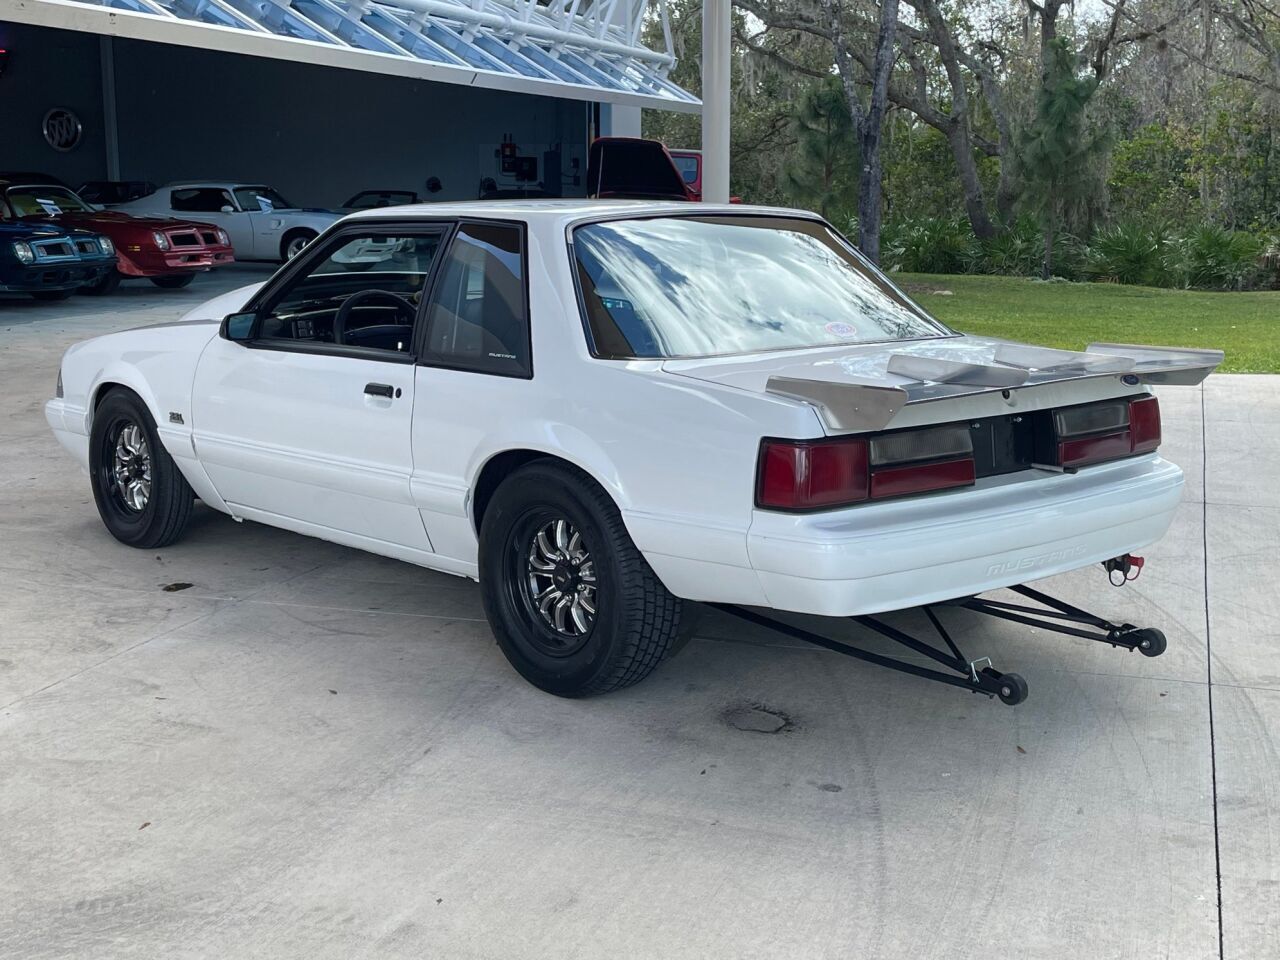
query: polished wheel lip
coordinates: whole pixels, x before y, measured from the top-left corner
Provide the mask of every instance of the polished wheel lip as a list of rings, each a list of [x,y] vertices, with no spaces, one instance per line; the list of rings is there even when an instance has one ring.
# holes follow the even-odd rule
[[[126,511],[136,514],[144,511],[149,503],[152,484],[152,461],[146,434],[138,424],[131,421],[124,421],[116,434],[110,476],[114,493]]]
[[[295,237],[286,245],[286,259],[292,259],[298,255],[310,242],[308,238],[304,237]]]
[[[563,648],[555,652],[563,654],[577,648],[590,634],[597,618],[597,581],[594,561],[579,530],[565,517],[554,517],[539,524],[528,537],[523,549],[525,564],[523,598],[530,611]]]

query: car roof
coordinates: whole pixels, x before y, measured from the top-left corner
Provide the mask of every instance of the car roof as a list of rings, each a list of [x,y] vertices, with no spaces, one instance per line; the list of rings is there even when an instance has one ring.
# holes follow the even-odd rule
[[[0,182],[9,185],[24,185],[65,186],[60,180],[47,174],[21,171],[0,171]]]
[[[565,199],[507,200],[428,203],[376,208],[351,214],[347,221],[406,218],[474,218],[517,220],[535,224],[559,223],[566,225],[580,221],[618,219],[652,216],[691,216],[760,215],[820,219],[811,211],[737,204],[715,204],[672,201]]]

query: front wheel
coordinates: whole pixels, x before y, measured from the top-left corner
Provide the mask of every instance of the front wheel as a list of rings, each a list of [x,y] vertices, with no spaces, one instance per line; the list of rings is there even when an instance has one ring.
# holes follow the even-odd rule
[[[90,465],[92,486],[99,513],[107,529],[117,540],[134,547],[149,549],[170,545],[180,537],[189,519],[195,494],[158,438],[154,421],[146,407],[137,395],[125,389],[112,389],[95,411],[90,436]]]
[[[195,273],[184,273],[155,276],[149,278],[154,285],[163,289],[181,289],[191,284],[195,277]]]
[[[83,294],[98,296],[110,294],[119,287],[122,277],[119,271],[113,268],[105,273],[101,279],[94,283],[79,287],[79,292]]]
[[[287,234],[281,242],[281,260],[286,262],[294,258],[318,235],[314,232],[307,230],[294,230]]]
[[[543,460],[517,470],[498,488],[484,513],[480,538],[480,581],[486,615],[505,656],[525,679],[543,690],[563,697],[581,697],[618,690],[647,677],[672,650],[680,635],[681,601],[668,592],[632,542],[615,504],[599,485],[569,466]]]

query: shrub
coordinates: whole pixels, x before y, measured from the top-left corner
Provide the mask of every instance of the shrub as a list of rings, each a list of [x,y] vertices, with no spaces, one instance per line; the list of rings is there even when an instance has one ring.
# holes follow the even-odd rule
[[[1042,228],[1034,218],[1021,217],[995,236],[982,242],[976,255],[970,263],[970,270],[974,272],[1031,277],[1040,277],[1044,258],[1044,240]],[[1083,250],[1077,238],[1061,231],[1054,238],[1054,275],[1066,279],[1079,279],[1083,266]]]
[[[921,218],[902,220],[886,226],[881,236],[881,260],[887,269],[899,271],[942,274],[965,272],[976,254],[977,242],[967,222],[962,220]]]
[[[1136,223],[1123,223],[1098,230],[1089,242],[1085,258],[1084,272],[1090,279],[1123,284],[1160,285],[1166,283],[1165,257],[1166,253],[1163,234]]]
[[[1190,287],[1226,290],[1241,290],[1253,285],[1260,277],[1260,259],[1264,251],[1262,240],[1244,232],[1227,230],[1215,225],[1204,225],[1188,232],[1168,245],[1167,269],[1183,286]]]

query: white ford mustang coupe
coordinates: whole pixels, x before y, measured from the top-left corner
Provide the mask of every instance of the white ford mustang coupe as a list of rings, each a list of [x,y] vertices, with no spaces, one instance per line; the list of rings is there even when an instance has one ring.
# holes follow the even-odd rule
[[[645,678],[675,646],[691,601],[873,620],[876,612],[973,599],[978,593],[1109,560],[1128,571],[1129,553],[1163,536],[1181,495],[1182,472],[1159,456],[1160,413],[1146,383],[1199,383],[1222,354],[1097,344],[1077,354],[961,335],[933,319],[817,216],[793,210],[646,202],[531,201],[380,208],[342,219],[263,284],[226,293],[173,322],[94,338],[67,351],[47,418],[61,444],[87,468],[102,521],[121,543],[153,550],[180,537],[197,497],[212,509],[479,580],[487,615],[506,657],[533,684],[566,697],[606,692]],[[1008,676],[944,654],[966,684],[1016,703]],[[1099,621],[1119,643],[1153,654],[1150,639],[1124,641],[1136,628]],[[385,250],[381,263],[352,263],[349,250]]]

